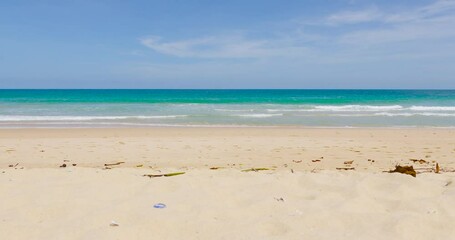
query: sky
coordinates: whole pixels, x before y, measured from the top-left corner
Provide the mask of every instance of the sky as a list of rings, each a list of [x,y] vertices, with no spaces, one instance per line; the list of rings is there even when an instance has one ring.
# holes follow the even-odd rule
[[[170,0],[58,0],[1,0],[0,5],[0,88],[207,88],[341,88],[418,89],[422,88],[439,89],[455,89],[455,0],[384,0],[380,1],[360,0]]]

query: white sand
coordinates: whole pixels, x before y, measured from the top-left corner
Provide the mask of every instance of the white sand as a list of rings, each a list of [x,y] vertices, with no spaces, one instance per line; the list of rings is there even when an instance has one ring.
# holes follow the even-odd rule
[[[344,172],[323,171],[318,173],[260,172],[241,172],[233,170],[193,170],[184,175],[165,178],[150,178],[141,176],[148,171],[141,169],[125,169],[103,170],[77,168],[65,169],[6,170],[0,177],[0,195],[2,199],[0,206],[0,234],[3,239],[452,239],[455,234],[455,174],[421,174],[416,178],[400,174]],[[164,203],[168,207],[158,210],[152,206],[157,203]],[[109,226],[112,220],[120,225],[116,227]]]
[[[407,130],[329,129],[274,129],[270,130],[240,129],[157,129],[36,130],[0,130],[0,239],[233,239],[453,239],[455,235],[455,167],[455,132],[451,130],[421,129]],[[383,173],[398,163],[411,165],[429,173],[418,174],[416,178],[398,173]],[[176,172],[185,170],[186,174],[172,177],[148,178],[144,174]],[[241,172],[248,167],[268,167],[273,170],[255,172]],[[337,171],[336,167],[354,166],[354,171]],[[105,170],[104,163],[126,162]],[[432,172],[437,161],[443,170],[440,174]],[[413,163],[409,158],[425,159],[425,164]],[[153,208],[158,202],[168,206],[163,209]],[[208,170],[215,166],[224,167],[217,170]],[[343,164],[348,160],[354,160],[354,164]],[[109,226],[113,220],[120,226]],[[317,155],[321,162],[312,162]],[[67,168],[58,168],[63,163],[67,164]]]

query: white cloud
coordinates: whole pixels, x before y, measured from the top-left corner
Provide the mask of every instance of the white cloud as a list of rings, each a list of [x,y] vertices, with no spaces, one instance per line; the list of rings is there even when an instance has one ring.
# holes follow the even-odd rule
[[[432,4],[425,6],[397,13],[387,14],[381,14],[381,17],[374,20],[384,24],[383,26],[376,28],[364,29],[345,33],[340,36],[340,42],[344,43],[366,45],[370,45],[401,42],[416,41],[424,42],[428,40],[434,40],[451,38],[455,37],[455,31],[453,27],[455,24],[455,1],[449,0],[439,1]]]
[[[368,22],[374,21],[379,19],[382,17],[382,13],[381,13],[376,9],[365,9],[367,10],[353,11],[345,11],[333,14],[327,17],[326,22],[326,23],[330,25],[347,24],[352,24]]]
[[[246,39],[245,37],[236,35],[237,36],[212,36],[176,41],[162,41],[160,37],[153,36],[141,39],[141,43],[154,51],[164,54],[180,57],[211,58],[258,58],[269,57],[292,56],[304,54],[307,51],[305,47],[298,45],[291,39],[270,39],[266,40]]]
[[[400,11],[390,12],[382,11],[377,8],[371,8],[356,10],[345,10],[330,15],[325,18],[324,24],[331,25],[353,24],[369,22],[394,23],[401,23],[429,19],[440,16],[449,15],[455,11],[455,0],[440,0],[431,4],[411,9],[405,9]]]
[[[412,10],[404,11],[399,13],[389,14],[384,17],[383,21],[386,22],[396,23],[403,22],[417,21],[440,16],[447,15],[455,10],[455,1],[451,0],[443,0],[441,1],[436,1],[435,3],[421,7]]]
[[[341,11],[319,19],[319,25],[311,24],[311,26],[293,26],[292,30],[279,34],[275,33],[274,37],[265,39],[247,37],[247,34],[230,34],[206,36],[180,40],[167,41],[157,36],[146,37],[140,40],[142,44],[158,53],[182,58],[217,59],[260,59],[297,58],[304,61],[327,62],[339,61],[344,55],[359,61],[366,56],[370,59],[384,59],[390,56],[395,56],[398,49],[400,57],[410,56],[415,58],[417,51],[421,56],[426,51],[442,52],[439,46],[429,46],[436,41],[452,42],[455,35],[455,0],[442,0],[423,6],[392,11],[386,11],[377,7],[354,11]],[[364,24],[354,27],[345,27],[341,25],[354,25],[360,23],[377,23],[375,24]],[[337,26],[336,31],[332,31],[334,26]],[[416,43],[411,46],[409,42]]]
[[[402,24],[386,28],[371,30],[366,30],[351,32],[340,37],[340,42],[342,43],[366,45],[370,45],[390,43],[415,41],[424,42],[428,40],[435,40],[455,37],[455,31],[451,29],[455,24],[455,17],[446,18],[428,21],[422,21],[418,23],[412,23]]]

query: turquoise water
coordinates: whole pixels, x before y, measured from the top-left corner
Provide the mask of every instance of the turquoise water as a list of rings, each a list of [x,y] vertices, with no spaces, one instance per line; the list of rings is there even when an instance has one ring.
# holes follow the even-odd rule
[[[81,126],[213,126],[299,126],[332,127],[415,127],[423,126],[436,127],[455,127],[455,90],[0,90],[0,127],[25,127],[60,126],[64,127]]]

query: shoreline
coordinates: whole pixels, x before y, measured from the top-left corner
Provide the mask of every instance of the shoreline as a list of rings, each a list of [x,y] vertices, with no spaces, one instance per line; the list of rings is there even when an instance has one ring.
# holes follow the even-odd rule
[[[297,128],[288,128],[90,128],[0,129],[0,169],[18,163],[23,167],[30,168],[57,167],[63,164],[63,160],[76,164],[81,167],[92,167],[101,168],[106,164],[113,162],[125,162],[118,167],[134,167],[138,165],[154,168],[207,168],[212,167],[239,168],[255,168],[262,167],[278,169],[292,169],[296,171],[331,170],[347,167],[353,168],[357,171],[375,172],[389,170],[398,164],[429,168],[438,163],[444,170],[451,171],[455,169],[455,129],[415,128],[404,129],[380,128]],[[423,160],[424,164],[414,164],[412,159]],[[344,164],[352,160],[353,164]]]
[[[178,129],[186,128],[191,129],[237,129],[235,128],[243,129],[247,128],[258,129],[275,129],[279,128],[288,129],[368,129],[372,130],[377,129],[404,129],[402,130],[411,129],[442,129],[455,130],[455,126],[310,126],[288,125],[168,125],[164,124],[160,125],[138,125],[136,126],[128,124],[123,125],[116,125],[106,126],[108,125],[100,126],[88,126],[84,125],[76,126],[50,126],[46,125],[40,126],[0,126],[0,130],[17,129],[15,130],[22,129],[28,130],[39,129],[59,129],[63,130],[68,129],[115,129]]]

